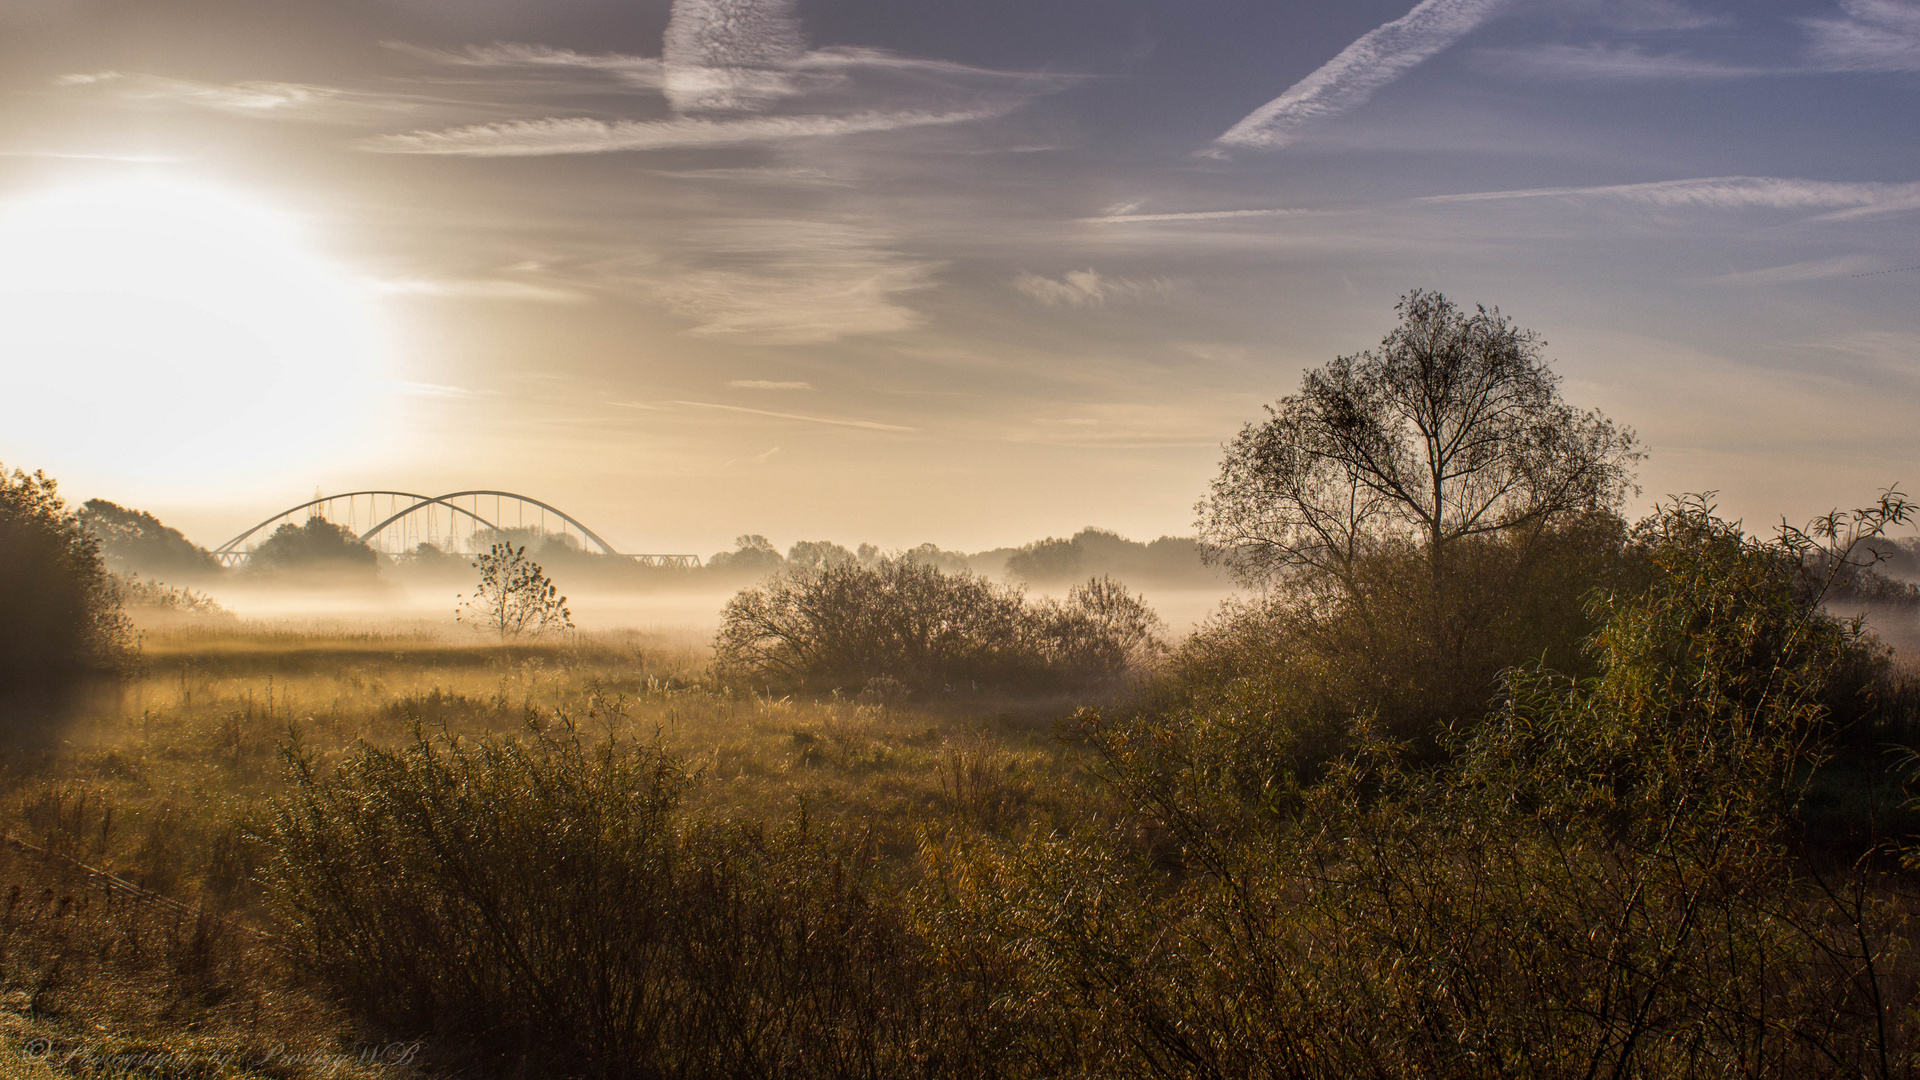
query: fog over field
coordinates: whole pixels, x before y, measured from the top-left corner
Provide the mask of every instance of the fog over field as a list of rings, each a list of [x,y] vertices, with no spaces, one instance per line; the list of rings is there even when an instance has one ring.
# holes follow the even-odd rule
[[[0,3],[0,1080],[1350,1080],[1354,1077],[1912,1080],[1920,1067],[1920,0],[45,0]]]

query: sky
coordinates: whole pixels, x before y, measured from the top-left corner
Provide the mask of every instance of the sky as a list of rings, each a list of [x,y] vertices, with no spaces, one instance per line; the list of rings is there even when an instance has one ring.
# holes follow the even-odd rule
[[[1723,511],[1762,529],[1920,481],[1920,0],[1346,0],[670,0],[6,0],[0,7],[0,370],[13,400],[0,418],[0,462],[58,476],[67,495],[147,507],[207,545],[320,491],[504,488],[560,505],[626,551],[714,552],[741,534],[976,550],[1099,525],[1139,538],[1188,533],[1225,442],[1315,366],[1377,344],[1412,288],[1498,308],[1545,338],[1568,401],[1632,427],[1646,444],[1635,511],[1676,492],[1716,491]]]

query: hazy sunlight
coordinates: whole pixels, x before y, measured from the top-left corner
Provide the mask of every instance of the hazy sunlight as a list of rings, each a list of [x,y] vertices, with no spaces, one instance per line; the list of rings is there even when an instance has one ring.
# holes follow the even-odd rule
[[[9,356],[16,391],[53,406],[14,414],[15,438],[42,449],[48,465],[226,476],[269,474],[333,450],[358,427],[354,417],[377,366],[381,337],[371,299],[351,277],[319,257],[295,217],[250,196],[205,183],[145,174],[53,189],[0,204],[0,353]]]

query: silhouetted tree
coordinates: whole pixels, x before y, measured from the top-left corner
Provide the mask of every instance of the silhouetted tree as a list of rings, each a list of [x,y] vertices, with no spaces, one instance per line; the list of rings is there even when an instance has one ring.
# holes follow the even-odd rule
[[[829,541],[799,541],[791,547],[786,558],[789,565],[812,569],[851,564],[859,561],[856,555],[843,546]]]
[[[551,633],[574,628],[566,600],[544,573],[541,566],[526,557],[524,548],[497,542],[471,565],[481,573],[474,596],[464,597],[456,615],[460,620],[504,638]]]
[[[1198,585],[1218,582],[1218,570],[1207,567],[1199,544],[1191,538],[1162,537],[1150,543],[1135,542],[1108,530],[1086,527],[1069,539],[1050,538],[1024,546],[1006,555],[1006,573],[1033,584],[1052,584],[1106,575],[1130,581],[1150,581],[1186,585]]]
[[[253,550],[249,558],[249,568],[256,571],[279,570],[355,570],[371,573],[377,568],[378,555],[347,528],[314,515],[302,527],[289,523],[279,526],[266,540]]]
[[[56,482],[42,474],[0,470],[0,691],[53,689],[81,675],[111,670],[124,660],[130,641],[130,628],[121,608],[117,590],[102,559],[99,539],[59,497]]]
[[[1616,515],[1638,456],[1633,435],[1597,413],[1565,405],[1538,338],[1493,309],[1462,310],[1438,294],[1416,291],[1401,300],[1399,323],[1376,350],[1342,358],[1305,375],[1301,391],[1271,406],[1266,423],[1247,426],[1227,449],[1220,473],[1198,510],[1201,539],[1243,582],[1274,586],[1265,604],[1245,615],[1261,623],[1256,653],[1294,656],[1321,671],[1311,681],[1336,692],[1349,718],[1366,718],[1426,751],[1438,750],[1433,737],[1449,723],[1485,715],[1502,668],[1548,659],[1583,664],[1577,643],[1593,630],[1578,599],[1589,590],[1623,581],[1629,573],[1625,526]]]
[[[708,560],[707,567],[712,571],[742,576],[767,574],[779,569],[785,564],[785,560],[766,537],[756,534],[749,534],[736,538],[736,551],[717,553]]]
[[[1266,423],[1247,425],[1231,445],[1209,496],[1198,507],[1200,535],[1242,579],[1253,583],[1304,571],[1345,579],[1359,559],[1398,539],[1420,544],[1436,579],[1443,575],[1448,551],[1462,540],[1618,506],[1638,456],[1634,436],[1594,411],[1579,411],[1564,404],[1537,337],[1494,310],[1464,311],[1436,292],[1414,291],[1399,303],[1400,322],[1377,350],[1340,358],[1306,375],[1302,390],[1270,407]]]
[[[178,578],[209,576],[221,572],[221,564],[210,552],[189,540],[178,530],[165,525],[150,513],[124,507],[103,499],[91,499],[79,512],[80,519],[101,540],[101,552],[110,568],[118,572],[138,572],[154,577]]]

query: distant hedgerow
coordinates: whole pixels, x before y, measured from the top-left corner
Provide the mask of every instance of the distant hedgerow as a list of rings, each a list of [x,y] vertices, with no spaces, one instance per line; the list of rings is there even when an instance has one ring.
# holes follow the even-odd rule
[[[1021,591],[996,585],[977,575],[945,572],[914,558],[885,558],[870,565],[846,564],[793,568],[759,587],[743,590],[726,605],[716,643],[716,671],[722,681],[784,691],[858,690],[879,679],[919,692],[1005,688],[1046,689],[1082,686],[1121,678],[1153,661],[1162,649],[1160,619],[1138,598],[1110,579],[1094,579],[1071,590],[1066,601],[1029,601]]]

